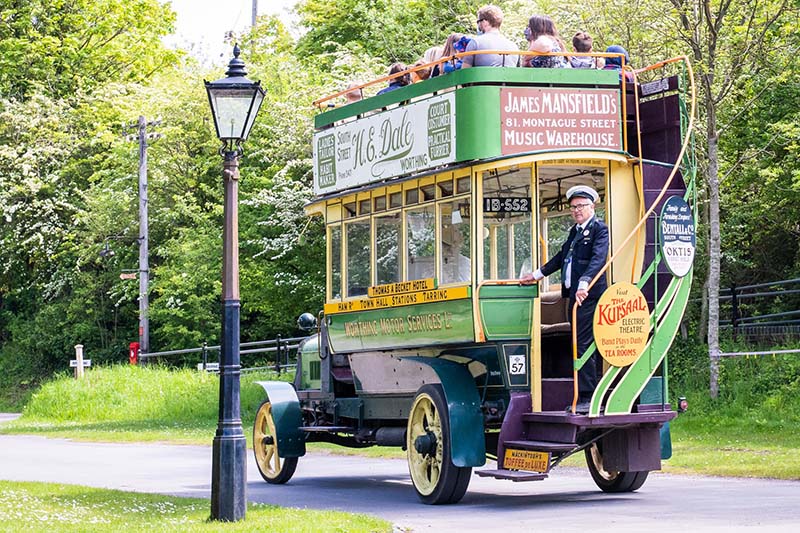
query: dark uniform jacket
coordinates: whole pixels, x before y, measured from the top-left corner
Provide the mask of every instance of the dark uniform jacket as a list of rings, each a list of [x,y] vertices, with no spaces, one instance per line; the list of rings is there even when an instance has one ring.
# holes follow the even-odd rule
[[[574,238],[578,239],[573,248],[570,289],[565,289],[562,279],[562,297],[568,297],[574,301],[579,282],[583,280],[589,283],[605,264],[608,256],[609,240],[609,233],[607,225],[595,215],[579,236],[576,230],[577,225],[573,226],[566,241],[557,255],[550,259],[541,269],[542,274],[547,276],[561,269]],[[588,298],[598,299],[608,286],[605,273],[590,290]]]

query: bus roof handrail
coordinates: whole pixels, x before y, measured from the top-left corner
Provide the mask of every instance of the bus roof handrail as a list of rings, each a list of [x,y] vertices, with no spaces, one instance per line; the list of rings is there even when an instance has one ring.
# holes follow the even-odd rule
[[[482,50],[478,51],[462,52],[446,57],[440,58],[435,61],[416,66],[412,66],[403,71],[381,77],[340,91],[312,102],[313,106],[319,109],[325,109],[330,106],[323,106],[324,103],[354,91],[361,91],[362,95],[364,88],[389,81],[422,70],[460,58],[477,55],[517,55],[523,57],[535,56],[592,57],[600,58],[613,57],[620,57],[623,70],[632,71],[631,67],[626,64],[624,54],[600,52],[550,52],[495,50]],[[501,69],[510,67],[497,67]]]

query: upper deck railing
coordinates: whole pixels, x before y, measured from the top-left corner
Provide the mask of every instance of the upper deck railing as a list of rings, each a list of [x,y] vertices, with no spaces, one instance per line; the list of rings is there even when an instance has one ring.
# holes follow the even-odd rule
[[[313,105],[322,111],[345,106],[338,106],[334,103],[335,99],[340,98],[353,91],[359,91],[364,99],[371,97],[364,95],[364,89],[374,88],[398,78],[427,69],[432,69],[437,65],[442,65],[468,56],[489,54],[506,56],[511,55],[519,56],[521,63],[525,58],[539,56],[561,56],[566,57],[619,58],[622,64],[622,69],[628,72],[632,71],[630,65],[625,65],[625,58],[623,54],[609,53],[553,53],[549,53],[522,51],[484,50],[459,53],[428,63],[411,67],[403,71],[394,74],[381,77],[343,90],[314,101]],[[598,72],[606,69],[559,69],[537,68],[532,71],[546,72],[570,71]],[[423,81],[430,81],[439,78],[443,78],[467,68],[440,75]],[[358,101],[345,105],[349,108]],[[619,72],[614,70],[607,69],[611,72]],[[500,68],[515,68],[513,67],[496,67]]]
[[[591,150],[614,152],[627,158],[626,83],[618,70],[482,67],[458,70],[340,107],[326,108],[327,103],[344,93],[340,92],[317,101],[316,105],[328,110],[315,117],[316,132],[314,140],[314,189],[319,197],[460,162],[492,159],[533,152]],[[406,74],[398,73],[360,86],[368,87]],[[523,56],[534,55],[526,52],[505,52]]]

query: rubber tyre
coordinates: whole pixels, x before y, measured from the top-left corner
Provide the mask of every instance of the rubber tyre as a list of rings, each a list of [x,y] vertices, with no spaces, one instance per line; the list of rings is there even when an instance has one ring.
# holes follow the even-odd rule
[[[416,493],[422,502],[431,505],[458,503],[465,494],[471,478],[472,467],[456,467],[452,462],[449,415],[442,387],[437,384],[422,386],[417,393],[411,408],[408,422],[406,442],[409,470]],[[432,434],[436,449],[423,453],[418,452],[415,446],[416,439],[422,435],[430,438]]]
[[[640,488],[646,480],[649,473],[648,471],[633,472],[626,472],[608,471],[604,469],[602,457],[602,446],[596,442],[584,450],[589,471],[596,485],[604,492],[613,493],[633,492]]]
[[[253,447],[255,459],[259,472],[266,482],[272,484],[283,484],[289,481],[293,475],[297,466],[298,458],[281,458],[277,444],[277,434],[270,402],[265,400],[258,409],[255,419],[253,434]]]

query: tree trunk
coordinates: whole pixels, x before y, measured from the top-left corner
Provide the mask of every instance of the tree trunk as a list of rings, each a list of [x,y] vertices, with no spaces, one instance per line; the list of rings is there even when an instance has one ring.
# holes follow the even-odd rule
[[[708,301],[708,344],[710,364],[710,398],[717,398],[719,390],[719,298],[720,276],[720,250],[721,246],[720,229],[720,208],[718,165],[718,135],[716,129],[715,105],[709,100],[707,104],[708,117],[707,115],[708,165],[709,219],[710,235],[709,252]]]
[[[703,284],[701,295],[701,314],[700,314],[698,338],[701,342],[707,343],[708,339],[708,300],[708,289],[709,285],[708,280],[708,275]],[[710,248],[710,236],[709,213],[709,201],[704,201],[701,215],[702,219],[700,226],[706,228],[706,242],[709,250]]]

